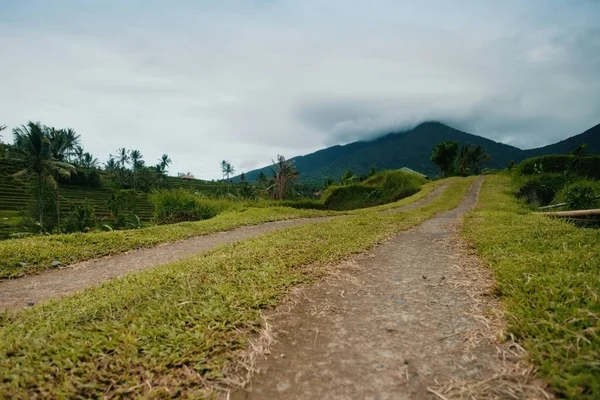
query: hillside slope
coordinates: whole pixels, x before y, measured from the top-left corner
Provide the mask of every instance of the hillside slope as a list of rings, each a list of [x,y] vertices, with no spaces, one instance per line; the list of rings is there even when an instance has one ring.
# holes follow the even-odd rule
[[[555,154],[565,154],[570,152],[583,143],[587,143],[586,151],[591,154],[600,154],[600,124],[595,126],[578,135],[574,136],[553,144],[538,148],[527,150],[526,151],[527,158],[537,156]]]
[[[408,131],[392,133],[369,142],[356,142],[341,146],[334,146],[303,156],[292,158],[296,167],[301,174],[301,179],[307,181],[320,181],[326,177],[339,178],[346,170],[350,169],[356,174],[365,175],[373,165],[379,170],[407,167],[431,176],[439,174],[437,168],[429,159],[433,147],[439,142],[445,140],[455,140],[461,142],[484,146],[492,157],[489,166],[495,168],[505,167],[510,160],[517,162],[525,158],[525,153],[520,149],[461,131],[437,122],[425,122]],[[270,175],[270,168],[266,167],[246,173],[247,180],[254,180],[260,172]]]
[[[504,168],[511,160],[517,163],[526,158],[547,154],[570,152],[581,143],[588,143],[588,152],[592,154],[600,154],[600,124],[583,133],[552,145],[536,149],[524,150],[461,131],[438,122],[425,122],[411,130],[392,133],[372,141],[358,142],[330,147],[307,155],[291,158],[300,173],[303,181],[321,182],[326,177],[337,179],[348,169],[352,170],[355,174],[366,175],[371,167],[375,166],[378,170],[407,167],[430,176],[435,176],[439,173],[437,167],[429,160],[432,148],[439,142],[445,140],[454,140],[464,144],[482,145],[488,152],[492,158],[486,166],[492,168]],[[260,172],[271,175],[270,166],[245,173],[249,181],[256,179]]]

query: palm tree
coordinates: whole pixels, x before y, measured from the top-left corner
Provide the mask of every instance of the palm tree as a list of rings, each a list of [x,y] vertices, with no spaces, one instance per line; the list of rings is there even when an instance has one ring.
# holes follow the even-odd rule
[[[42,186],[44,181],[50,184],[56,189],[58,184],[55,176],[69,177],[74,168],[71,164],[58,160],[52,156],[52,145],[48,135],[49,129],[39,123],[34,123],[30,121],[29,123],[13,130],[14,140],[13,150],[17,156],[25,162],[26,167],[22,170],[14,174],[15,177],[24,177],[34,174],[37,178],[37,188],[38,218],[40,225],[43,225]]]
[[[268,180],[266,175],[262,171],[258,174],[257,179],[257,181],[260,186],[263,187],[263,188],[267,186]]]
[[[128,164],[130,159],[129,152],[126,148],[119,148],[117,151],[117,161],[121,168],[125,168],[127,164]]]
[[[6,145],[2,142],[2,135],[0,135],[0,158],[3,156],[4,158]],[[6,129],[6,125],[0,125],[0,131],[2,131]]]
[[[109,172],[112,172],[118,169],[119,167],[119,162],[114,159],[114,157],[110,156],[110,157],[104,165],[104,169]]]
[[[77,164],[81,164],[83,162],[84,150],[82,146],[75,146],[74,150],[73,151],[73,161],[77,163]]]
[[[84,168],[90,169],[98,167],[99,163],[98,159],[88,152],[85,152],[82,157],[81,160],[80,165]]]
[[[269,189],[273,190],[274,195],[277,199],[282,200],[287,192],[291,187],[291,184],[298,178],[299,174],[291,162],[286,160],[283,155],[277,155],[277,162],[273,161],[273,168],[271,168],[273,174],[272,179],[272,183]]]
[[[172,161],[167,154],[163,154],[159,160],[159,165],[161,166],[161,170],[163,173],[166,172],[166,171],[168,167],[171,163]]]
[[[143,161],[143,157],[140,151],[138,150],[132,150],[130,153],[130,157],[132,165],[133,179],[133,188],[135,191],[136,187],[136,172],[139,168],[143,166],[144,162]]]

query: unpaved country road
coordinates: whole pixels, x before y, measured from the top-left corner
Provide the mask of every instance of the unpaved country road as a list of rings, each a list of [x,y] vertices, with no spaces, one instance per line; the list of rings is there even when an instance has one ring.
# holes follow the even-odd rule
[[[443,399],[456,397],[489,398],[543,398],[541,390],[529,384],[529,378],[506,374],[506,370],[519,371],[520,359],[495,346],[493,318],[484,316],[482,309],[500,307],[495,300],[485,300],[491,286],[489,276],[480,277],[479,265],[464,267],[463,251],[452,242],[458,217],[475,204],[482,178],[473,185],[465,201],[456,209],[430,219],[416,229],[398,234],[395,238],[375,248],[371,254],[343,265],[327,280],[303,289],[291,311],[275,312],[268,318],[276,341],[266,358],[259,357],[256,367],[260,370],[243,390],[232,393],[232,399],[378,399]]]
[[[273,222],[252,226],[248,226],[214,234],[189,238],[178,242],[165,244],[151,248],[136,250],[99,259],[74,264],[62,269],[54,270],[13,280],[0,281],[0,311],[4,309],[25,307],[30,300],[36,303],[43,300],[63,296],[129,273],[154,267],[176,261],[213,248],[219,245],[254,237],[281,229],[322,222],[335,217],[318,217]],[[392,209],[387,211],[397,212],[410,210],[424,205],[430,202],[450,185],[446,183],[440,185],[424,198],[405,206]]]

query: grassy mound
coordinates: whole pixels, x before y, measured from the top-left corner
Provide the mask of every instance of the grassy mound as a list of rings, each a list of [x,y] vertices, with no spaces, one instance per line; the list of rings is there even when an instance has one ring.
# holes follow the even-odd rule
[[[398,200],[412,195],[420,190],[420,186],[428,181],[422,176],[408,172],[397,170],[391,171],[384,171],[369,178],[363,182],[342,186],[332,186],[327,189],[323,196],[322,201],[325,209],[336,210],[348,210],[374,206],[394,202]]]

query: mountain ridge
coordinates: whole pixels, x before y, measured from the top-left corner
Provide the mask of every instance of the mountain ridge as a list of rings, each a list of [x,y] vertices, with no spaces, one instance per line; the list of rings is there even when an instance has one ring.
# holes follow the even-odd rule
[[[580,134],[547,146],[525,150],[476,135],[459,130],[437,121],[422,122],[413,129],[389,133],[372,140],[358,141],[342,145],[336,145],[307,154],[291,158],[300,174],[300,180],[305,181],[320,182],[327,177],[338,179],[348,168],[358,175],[366,175],[371,167],[375,166],[378,170],[407,167],[430,176],[436,176],[438,172],[437,168],[429,159],[433,147],[439,142],[445,140],[455,140],[463,144],[482,145],[492,157],[486,166],[492,168],[504,168],[511,161],[517,163],[527,158],[539,155],[568,153],[584,141],[588,143],[588,152],[595,154],[600,153],[600,123]],[[244,173],[248,181],[255,180],[261,172],[270,175],[270,165]],[[234,180],[239,181],[238,175]]]

